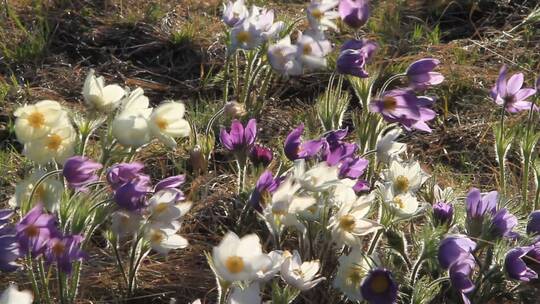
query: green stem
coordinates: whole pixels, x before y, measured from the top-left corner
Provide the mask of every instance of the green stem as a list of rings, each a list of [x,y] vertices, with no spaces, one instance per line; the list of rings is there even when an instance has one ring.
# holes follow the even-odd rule
[[[24,213],[28,212],[31,208],[32,204],[31,204],[36,192],[41,184],[49,177],[53,175],[58,174],[62,172],[62,170],[55,170],[45,174],[40,178],[37,181],[33,187],[26,206],[20,206],[23,208],[21,208],[23,212]]]
[[[504,144],[505,146],[504,139],[504,114],[506,103],[506,101],[503,106],[501,111],[500,124],[499,145],[499,149],[498,153],[499,159],[499,168],[501,187],[501,191],[504,196],[506,192],[505,165],[505,149]]]
[[[225,68],[225,85],[223,95],[223,102],[226,103],[228,102],[229,88],[229,84],[230,80],[229,77],[230,63],[230,59],[231,55],[229,54],[228,53],[226,57]]]
[[[127,289],[129,285],[128,278],[125,271],[118,249],[119,244],[118,241],[117,237],[115,235],[114,240],[114,244],[111,243],[116,260],[118,268],[123,278]]]
[[[71,282],[70,287],[68,291],[69,299],[69,303],[74,303],[78,292],[80,277],[82,267],[82,263],[81,261],[77,261],[74,268],[73,275],[71,279]]]
[[[412,285],[414,288],[414,284],[422,265],[425,258],[425,254],[424,256],[423,252],[415,263],[412,270],[410,279],[411,283],[411,287]]]
[[[371,242],[368,250],[367,253],[368,256],[372,254],[373,254],[383,233],[383,229],[379,229],[374,236]]]
[[[138,234],[137,233],[136,238],[136,239],[132,244],[131,252],[130,257],[129,271],[128,275],[129,279],[128,286],[128,297],[132,295],[135,287],[136,270],[135,263],[139,256],[140,252],[138,254],[137,251],[138,247],[140,241],[142,237]]]
[[[44,294],[46,302],[47,303],[51,304],[52,302],[50,294],[48,280],[46,276],[45,277],[44,264],[43,259],[40,259],[38,263],[38,267],[40,279],[41,281],[42,287],[44,290]]]
[[[30,252],[27,256],[26,260],[28,269],[28,275],[29,275],[32,286],[36,299],[41,299],[41,294],[38,285],[33,266],[33,263]]]
[[[60,303],[62,304],[66,304],[66,296],[65,294],[66,290],[65,285],[65,281],[62,275],[61,271],[57,270],[57,277],[59,289],[59,293]]]
[[[538,210],[540,207],[540,183],[538,183],[535,195],[534,206],[534,210]]]
[[[394,81],[406,75],[407,74],[402,73],[394,75],[391,77],[383,84],[382,89],[381,88],[379,95],[378,93],[378,98],[382,98],[381,97],[386,91],[389,85]]]

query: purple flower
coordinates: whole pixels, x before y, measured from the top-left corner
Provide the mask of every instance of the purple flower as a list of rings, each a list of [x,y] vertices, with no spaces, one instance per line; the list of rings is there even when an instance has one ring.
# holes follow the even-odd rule
[[[522,247],[517,247],[509,251],[506,255],[504,265],[505,270],[510,278],[517,280],[528,282],[532,279],[537,279],[538,275],[535,271],[527,266],[523,258],[530,252],[534,250],[536,246],[526,246]]]
[[[507,77],[507,67],[503,66],[500,71],[498,79],[495,86],[491,89],[490,94],[495,103],[505,107],[506,112],[514,113],[531,109],[532,103],[525,100],[536,93],[536,90],[531,88],[522,88],[524,80],[524,76],[523,73],[517,73],[508,78]],[[538,112],[538,107],[534,106],[533,110]]]
[[[398,285],[393,278],[392,274],[389,270],[382,268],[377,268],[370,271],[360,287],[363,298],[369,303],[382,304],[395,303],[397,299]]]
[[[369,161],[366,159],[358,157],[350,157],[341,161],[339,167],[339,178],[344,179],[342,178],[356,179],[360,177],[364,173],[368,166]]]
[[[16,226],[16,235],[21,253],[25,254],[30,253],[32,257],[36,257],[43,252],[44,249],[50,239],[58,235],[55,218],[51,215],[44,213],[43,204],[38,204],[26,214]]]
[[[260,166],[267,167],[271,162],[273,158],[272,150],[270,149],[257,144],[256,144],[251,148],[250,152],[249,157],[252,163],[256,166]]]
[[[466,199],[467,220],[466,222],[467,230],[469,234],[476,237],[481,235],[483,229],[484,219],[486,215],[492,215],[496,212],[498,197],[498,191],[492,191],[482,197],[480,190],[476,188],[472,188],[469,192]]]
[[[469,257],[459,261],[457,261],[450,266],[449,271],[450,280],[453,288],[460,292],[464,303],[470,303],[470,301],[465,294],[473,291],[475,287],[473,281],[471,280],[471,276],[476,265],[474,258],[470,255]]]
[[[364,191],[368,191],[370,188],[369,184],[367,181],[360,179],[359,178],[353,187],[353,189],[356,193]]]
[[[453,206],[449,204],[442,202],[438,202],[432,206],[433,212],[433,216],[434,224],[437,226],[449,225],[452,223],[454,210]]]
[[[322,158],[326,161],[329,166],[333,166],[348,158],[352,158],[353,154],[357,153],[358,147],[356,144],[341,143],[341,144],[334,148],[323,149]]]
[[[342,129],[334,130],[330,131],[324,135],[327,145],[329,150],[332,150],[342,145],[343,143],[343,139],[347,136],[348,132],[348,128],[344,128],[346,129]]]
[[[490,231],[491,235],[496,238],[509,237],[513,238],[517,236],[517,233],[511,231],[518,223],[517,217],[508,212],[507,208],[504,208],[497,211],[493,217],[491,224]]]
[[[149,179],[145,176],[139,176],[124,184],[117,189],[114,195],[114,199],[120,207],[130,211],[135,211],[145,207],[146,201],[146,196],[152,189],[150,185]]]
[[[13,216],[14,212],[13,210],[9,209],[0,209],[0,232],[4,226],[8,224],[11,217]]]
[[[60,271],[66,274],[71,274],[72,268],[72,263],[75,261],[82,260],[85,256],[81,249],[81,244],[84,239],[83,235],[73,235],[67,236],[54,238],[49,241],[45,254],[46,259],[48,264],[56,263],[59,271]]]
[[[447,269],[453,264],[458,261],[462,260],[471,256],[471,252],[476,248],[476,243],[470,239],[464,236],[458,235],[450,236],[441,241],[438,252],[438,261],[442,268]]]
[[[3,229],[5,230],[0,231],[0,271],[9,272],[14,271],[18,269],[20,265],[15,262],[20,256],[18,241],[14,231],[8,231],[8,229]]]
[[[529,216],[529,219],[526,230],[527,234],[540,234],[540,210],[536,210],[536,211],[531,212]]]
[[[337,60],[337,70],[339,73],[365,78],[369,77],[368,73],[365,69],[366,64],[371,58],[378,47],[376,43],[363,39],[361,40],[348,40],[341,48],[339,56]]]
[[[185,175],[178,175],[174,176],[171,176],[164,179],[157,183],[154,188],[154,192],[157,192],[164,189],[171,189],[180,187],[185,181]]]
[[[425,58],[414,62],[407,68],[406,73],[409,80],[411,86],[416,89],[424,89],[430,86],[437,85],[443,82],[444,78],[443,74],[436,72],[432,71],[440,64],[439,60],[431,58]]]
[[[144,164],[137,162],[131,163],[122,163],[111,166],[107,171],[106,177],[108,182],[113,189],[117,189],[124,184],[141,175],[140,171],[144,168]]]
[[[298,127],[289,133],[284,143],[284,150],[286,157],[293,161],[299,159],[303,159],[311,157],[317,155],[321,150],[326,141],[324,139],[305,141],[307,142],[302,142],[301,137],[304,130],[304,125],[300,124]]]
[[[98,163],[93,161],[88,158],[80,156],[73,156],[66,161],[63,168],[63,175],[67,181],[70,187],[76,190],[83,190],[86,188],[84,186],[91,182],[98,180],[98,175],[97,177],[96,171],[102,168],[102,165]]]
[[[250,203],[257,211],[262,212],[264,206],[270,198],[269,198],[272,193],[277,189],[280,183],[279,179],[273,177],[272,172],[267,170],[262,173],[257,182],[256,186],[251,195],[250,199]]]
[[[338,10],[342,20],[349,26],[352,28],[357,29],[363,26],[367,21],[369,17],[370,12],[369,7],[368,0],[340,0],[339,6]]]
[[[255,119],[250,119],[244,128],[241,122],[235,119],[231,125],[231,129],[229,133],[224,129],[221,129],[220,134],[220,140],[223,146],[230,151],[237,153],[246,154],[253,145],[255,141],[257,133],[257,127]]]
[[[417,97],[414,92],[408,89],[397,89],[386,92],[381,99],[373,101],[370,105],[370,111],[381,114],[385,120],[391,123],[398,123],[408,130],[415,129],[428,132],[431,132],[431,128],[425,123],[435,118],[436,113],[428,107],[433,104],[433,100],[428,97]]]

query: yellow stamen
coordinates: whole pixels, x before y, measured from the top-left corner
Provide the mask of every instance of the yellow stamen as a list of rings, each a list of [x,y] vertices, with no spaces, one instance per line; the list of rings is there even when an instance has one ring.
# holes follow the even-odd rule
[[[304,55],[310,55],[312,52],[313,51],[311,46],[310,44],[306,44],[304,45],[302,50]]]
[[[64,253],[65,249],[65,245],[61,242],[57,242],[53,245],[52,250],[52,252],[57,256],[62,255]]]
[[[168,209],[168,205],[170,204],[164,203],[158,203],[154,209],[154,212],[158,214],[162,213]]]
[[[383,275],[377,275],[372,281],[370,285],[371,289],[376,293],[382,293],[386,292],[390,285],[387,278]]]
[[[156,124],[158,128],[162,131],[166,130],[169,124],[167,120],[163,118],[159,117],[156,120]]]
[[[397,101],[395,98],[390,96],[387,96],[383,98],[382,103],[383,109],[386,111],[394,111],[397,107]]]
[[[348,275],[347,273],[346,281],[348,285],[359,286],[365,274],[363,270],[359,267],[354,267],[350,268]]]
[[[311,13],[312,17],[314,17],[316,19],[320,21],[323,17],[324,16],[324,12],[322,12],[322,11],[318,9],[314,9]]]
[[[395,190],[401,193],[406,192],[409,190],[409,183],[410,185],[408,178],[402,175],[399,175],[395,180],[394,186]]]
[[[227,270],[233,274],[239,273],[240,272],[244,270],[244,263],[242,258],[237,256],[231,256],[229,257],[228,257],[225,263]]]
[[[51,150],[57,151],[60,147],[63,141],[62,137],[60,135],[56,134],[51,134],[47,139],[46,147]]]
[[[247,31],[241,31],[237,33],[237,40],[241,43],[249,43],[247,42],[251,41],[251,36],[249,32]]]
[[[405,204],[401,198],[397,197],[396,196],[393,200],[396,205],[399,205],[397,206],[401,209],[404,209],[405,208]]]
[[[339,224],[340,228],[348,232],[352,232],[355,227],[355,219],[352,215],[348,214],[349,215],[342,216],[339,220]]]
[[[164,236],[162,232],[158,231],[153,231],[150,237],[150,239],[151,243],[158,244],[162,242],[164,238]]]
[[[32,128],[38,129],[42,128],[45,124],[45,116],[40,112],[36,112],[38,111],[34,112],[28,116],[27,120],[29,124]]]

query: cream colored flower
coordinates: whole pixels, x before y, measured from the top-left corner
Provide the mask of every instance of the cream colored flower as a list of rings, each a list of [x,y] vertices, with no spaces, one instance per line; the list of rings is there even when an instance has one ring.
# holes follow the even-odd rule
[[[339,13],[333,9],[338,5],[339,1],[337,0],[317,0],[311,2],[307,9],[307,15],[310,26],[314,29],[318,30],[323,31],[330,28],[337,30],[337,26],[332,20],[339,18]]]
[[[363,280],[371,268],[369,258],[366,257],[359,248],[353,248],[349,254],[340,256],[338,260],[339,264],[337,273],[333,282],[333,286],[345,294],[349,300],[359,302],[363,300],[360,287]]]
[[[271,261],[271,263],[259,271],[257,273],[257,281],[262,282],[267,282],[273,279],[275,275],[279,272],[285,257],[283,251],[279,250],[275,250],[267,254],[267,255]]]
[[[48,134],[43,137],[30,142],[26,143],[24,150],[24,154],[31,160],[38,164],[43,165],[53,160],[62,165],[66,159],[74,155],[74,151],[76,140],[76,133],[74,129],[71,125],[65,126],[50,130]]]
[[[58,102],[50,100],[44,100],[32,105],[26,105],[17,109],[13,114],[16,118],[15,125],[15,132],[18,140],[24,143],[41,138],[47,135],[50,130],[57,127],[61,123],[65,121],[67,114],[60,104]]]
[[[43,203],[45,207],[48,211],[53,212],[57,210],[63,191],[63,184],[58,180],[52,177],[49,177],[40,183],[30,203],[32,207],[39,202]],[[45,173],[43,170],[38,170],[27,178],[16,185],[15,194],[9,201],[10,207],[14,208],[21,207],[22,205],[27,203],[34,188],[36,183]]]
[[[389,183],[382,186],[382,190],[384,201],[395,211],[397,215],[403,217],[407,217],[412,215],[417,212],[420,204],[415,196],[409,192],[395,194],[394,190],[395,186]]]
[[[388,169],[384,171],[382,175],[384,183],[391,183],[393,192],[395,195],[408,192],[415,193],[419,190],[422,185],[430,176],[422,170],[418,162],[401,162],[397,160],[392,160]]]
[[[29,304],[33,303],[33,296],[31,292],[27,290],[19,291],[16,285],[10,285],[0,296],[0,304]]]
[[[121,145],[129,147],[137,148],[150,142],[151,138],[148,118],[149,119],[152,109],[148,108],[142,109],[128,108],[120,113],[113,121],[112,126],[112,133]]]
[[[305,160],[299,160],[295,162],[295,179],[299,182],[303,189],[314,192],[318,192],[327,190],[334,186],[338,185],[339,181],[338,172],[337,166],[330,166],[325,162],[321,162],[306,171],[305,168]]]
[[[148,210],[150,211],[149,221],[156,222],[169,223],[182,217],[189,211],[192,205],[192,202],[178,202],[178,191],[175,189],[165,189],[159,191],[152,196],[149,200]]]
[[[155,108],[150,117],[150,128],[152,135],[163,143],[172,148],[176,147],[176,143],[175,138],[188,137],[191,131],[191,128],[187,120],[183,119],[185,112],[185,107],[183,103],[169,101],[162,103],[159,107]]]
[[[243,289],[239,287],[233,287],[228,303],[231,304],[258,304],[262,303],[262,298],[260,292],[260,284],[257,282],[253,282],[247,287]]]
[[[148,226],[145,234],[145,238],[149,243],[152,249],[161,254],[165,255],[171,250],[185,248],[188,246],[188,241],[183,237],[177,234],[176,234],[182,225],[178,222],[173,222],[169,224],[164,224],[159,222],[157,223],[153,223]]]
[[[298,251],[294,250],[293,255],[288,254],[281,267],[281,276],[286,283],[302,291],[309,290],[325,279],[324,277],[318,277],[317,274],[320,268],[320,264],[318,260],[303,262],[302,261]]]
[[[120,102],[120,112],[127,110],[133,110],[137,109],[142,110],[148,109],[150,106],[148,97],[144,95],[144,91],[142,88],[138,87],[123,98]]]
[[[111,112],[118,107],[120,101],[125,94],[125,91],[119,86],[115,84],[104,86],[104,77],[96,77],[94,69],[90,71],[85,80],[82,93],[86,104],[91,108],[96,109],[99,111],[107,113]]]
[[[384,135],[380,135],[377,141],[376,148],[377,160],[384,163],[389,163],[393,158],[407,150],[406,144],[402,143],[396,142],[396,139],[401,135],[402,131],[399,127],[386,132]]]
[[[141,215],[137,213],[125,210],[118,210],[111,215],[111,229],[117,236],[122,237],[134,234],[139,228],[141,224],[143,219]]]

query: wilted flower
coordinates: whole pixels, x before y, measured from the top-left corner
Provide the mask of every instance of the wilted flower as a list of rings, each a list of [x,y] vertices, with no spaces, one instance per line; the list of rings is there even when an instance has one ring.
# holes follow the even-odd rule
[[[69,124],[50,130],[48,134],[45,136],[25,144],[24,153],[29,159],[41,165],[44,165],[49,162],[54,160],[58,163],[63,164],[66,159],[74,154],[74,149],[76,141],[76,134],[74,128]]]
[[[329,54],[332,50],[330,41],[321,33],[315,32],[305,32],[300,34],[299,32],[296,44],[297,48],[297,57],[302,63],[304,68],[310,70],[314,70],[321,69],[326,67],[326,60],[325,56]]]
[[[146,176],[138,176],[126,183],[121,186],[115,190],[114,199],[117,204],[122,208],[127,209],[125,210],[135,211],[145,207],[146,201],[146,196],[152,189],[150,185],[149,178]]]
[[[536,210],[536,211],[531,212],[529,216],[529,219],[526,230],[527,234],[539,234],[540,232],[540,210]]]
[[[34,299],[32,293],[28,290],[19,291],[16,285],[10,285],[0,296],[0,304],[32,304]]]
[[[447,237],[440,242],[438,253],[438,259],[439,263],[443,269],[447,269],[453,264],[458,261],[460,261],[470,257],[472,252],[476,247],[476,243],[470,239],[465,236],[459,235],[453,235]]]
[[[339,2],[338,0],[312,0],[309,5],[307,9],[307,17],[310,25],[312,29],[319,31],[323,31],[330,28],[337,30],[337,26],[332,20],[339,18],[339,13],[333,10],[337,6]]]
[[[91,69],[88,74],[85,80],[82,93],[86,104],[90,107],[106,113],[111,112],[118,106],[120,101],[125,94],[125,91],[119,86],[115,84],[105,86],[103,77],[96,77],[93,69]]]
[[[348,255],[343,255],[338,258],[339,266],[333,284],[333,286],[343,292],[349,300],[356,301],[362,301],[363,299],[360,287],[363,279],[367,274],[371,267],[370,261],[358,247],[354,247]]]
[[[241,122],[237,120],[233,120],[230,132],[228,132],[223,128],[221,129],[220,134],[220,140],[223,146],[230,151],[237,153],[241,155],[246,155],[250,149],[253,145],[255,141],[257,133],[257,125],[255,119],[250,119],[244,128]]]
[[[303,262],[302,261],[298,251],[294,250],[292,255],[289,253],[285,259],[281,267],[281,276],[286,283],[299,290],[304,291],[311,289],[326,278],[317,276],[317,274],[320,268],[320,263],[318,260]]]
[[[302,63],[297,59],[298,47],[291,44],[290,36],[288,35],[276,43],[269,46],[268,51],[268,59],[271,66],[275,71],[284,76],[294,76],[301,75],[303,71]]]
[[[259,178],[253,191],[250,198],[250,203],[257,211],[262,212],[263,209],[271,199],[271,196],[279,186],[279,180],[274,178],[271,171],[264,171]]]
[[[527,282],[533,279],[538,278],[538,274],[532,269],[527,266],[523,258],[530,252],[536,248],[533,246],[525,246],[523,247],[517,247],[509,251],[506,255],[504,265],[505,270],[509,277],[513,279]]]
[[[405,162],[394,160],[390,164],[389,169],[383,171],[382,175],[385,182],[390,183],[394,194],[400,194],[408,192],[415,193],[419,190],[422,185],[429,177],[422,169],[418,161]]]
[[[467,304],[471,301],[467,298],[466,293],[469,293],[474,290],[475,287],[473,281],[471,280],[471,276],[476,265],[474,258],[470,255],[462,260],[457,261],[450,266],[449,271],[450,280],[453,288],[455,289],[461,294],[463,302]]]
[[[453,219],[454,209],[452,205],[444,202],[438,202],[432,206],[434,224],[437,226],[449,225],[452,223]]]
[[[72,262],[82,260],[85,256],[81,249],[81,244],[84,239],[83,235],[69,235],[71,236],[55,237],[48,242],[45,254],[46,259],[49,264],[56,263],[58,270],[66,274],[71,274],[72,268]]]
[[[189,122],[184,119],[185,107],[183,103],[168,101],[163,103],[152,111],[149,121],[149,125],[151,134],[164,144],[172,148],[176,147],[176,143],[175,138],[180,138],[189,136],[191,129]]]
[[[230,282],[250,280],[257,278],[257,273],[269,265],[271,261],[267,255],[263,255],[259,237],[253,233],[240,238],[233,232],[228,232],[221,241],[219,245],[213,248],[212,260],[213,268],[217,276],[226,281]]]
[[[504,208],[497,211],[494,215],[492,220],[490,229],[489,229],[491,236],[496,238],[507,237],[515,237],[519,234],[511,231],[518,223],[517,217],[508,212],[507,208]]]
[[[50,177],[42,181],[35,191],[31,201],[29,202],[30,198],[31,193],[35,187],[37,182],[47,172],[40,170],[38,170],[24,180],[18,183],[15,189],[15,194],[9,201],[9,205],[13,208],[20,207],[28,203],[32,206],[37,203],[43,203],[46,209],[51,212],[57,210],[63,191],[63,184],[58,179]]]
[[[66,118],[66,112],[58,102],[50,100],[43,100],[31,105],[26,105],[17,109],[14,113],[16,119],[14,128],[18,140],[24,143],[41,138],[47,135],[52,129],[64,124],[63,122]]]
[[[227,4],[223,3],[223,14],[222,19],[224,23],[230,27],[232,27],[240,21],[246,18],[249,13],[247,8],[245,5],[244,0],[237,0],[233,2],[229,1]]]
[[[424,89],[430,86],[437,85],[444,81],[444,76],[440,73],[432,71],[441,63],[438,59],[429,58],[425,58],[414,62],[407,68],[406,73],[411,86],[416,89]]]
[[[532,103],[525,100],[535,94],[537,90],[530,88],[522,88],[524,80],[524,76],[523,73],[518,73],[513,75],[507,79],[507,67],[503,66],[500,71],[496,85],[490,91],[491,98],[499,105],[504,106],[506,111],[513,113],[531,109]],[[533,106],[533,111],[538,111],[538,106]]]
[[[369,303],[379,304],[386,303],[395,303],[397,299],[398,285],[394,279],[392,274],[389,270],[382,268],[377,268],[370,271],[368,275],[363,282],[361,286],[361,292],[364,299],[366,301]]]
[[[63,175],[67,182],[70,187],[77,190],[83,190],[87,184],[95,181],[99,178],[96,173],[96,171],[102,168],[102,165],[89,159],[90,158],[79,156],[75,156],[70,158],[65,162],[64,167],[62,171]]]
[[[58,235],[55,218],[51,215],[44,213],[43,206],[44,205],[38,204],[25,215],[16,226],[16,234],[20,248],[20,252],[25,253],[30,253],[32,257],[36,257],[42,253],[50,239]]]
[[[297,128],[290,132],[285,140],[284,145],[284,151],[286,156],[291,160],[293,160],[309,158],[316,155],[320,152],[323,147],[325,140],[320,139],[318,140],[313,140],[302,142],[301,137],[304,130],[304,124],[300,124]]]
[[[188,246],[188,241],[181,236],[176,234],[181,226],[180,222],[175,221],[170,223],[161,223],[159,222],[149,225],[145,233],[145,238],[149,243],[152,249],[157,252],[161,254],[165,255],[171,250],[185,248]]]
[[[349,26],[356,30],[361,27],[367,22],[370,13],[368,0],[340,0],[338,9],[342,20]]]
[[[111,187],[116,190],[121,186],[126,183],[141,175],[141,172],[144,167],[143,163],[136,162],[131,163],[122,163],[116,164],[108,168],[106,176],[108,182]]]
[[[368,73],[365,69],[366,64],[371,58],[378,47],[376,43],[366,40],[367,39],[357,40],[353,39],[346,42],[341,48],[339,56],[337,60],[337,69],[339,73],[351,75],[363,78],[369,77]]]
[[[393,158],[407,150],[406,149],[406,144],[402,143],[396,142],[396,139],[402,134],[402,130],[398,128],[389,131],[384,134],[385,135],[381,134],[377,141],[376,148],[377,160],[384,163],[389,163]]]
[[[260,166],[267,167],[271,162],[273,158],[272,151],[272,150],[263,146],[256,144],[251,148],[250,152],[249,157],[252,163],[256,166]]]
[[[247,113],[244,105],[235,101],[230,101],[225,104],[223,108],[225,116],[226,115],[232,118],[239,118],[243,116]]]

